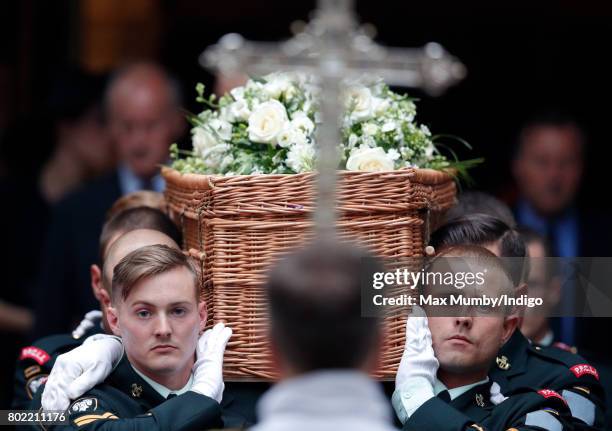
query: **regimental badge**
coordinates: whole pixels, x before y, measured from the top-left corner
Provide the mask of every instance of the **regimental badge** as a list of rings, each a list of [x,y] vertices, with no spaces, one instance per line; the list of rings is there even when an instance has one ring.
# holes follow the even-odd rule
[[[69,409],[71,414],[74,413],[81,413],[91,411],[95,411],[97,408],[97,398],[83,398],[76,401],[71,405]]]
[[[142,386],[135,383],[134,382],[131,386],[131,393],[133,397],[137,398],[141,397],[143,390]]]
[[[475,400],[477,405],[482,408],[483,407],[485,406],[484,399],[483,395],[479,393],[475,395]]]
[[[51,359],[50,355],[45,351],[35,346],[29,346],[23,348],[20,355],[19,359],[21,360],[28,359],[32,359],[38,363],[39,365],[43,365]]]
[[[44,374],[45,375],[39,375],[31,378],[26,384],[26,391],[29,398],[32,399],[39,389],[48,379],[48,375]]]
[[[545,398],[552,398],[550,397],[556,398],[560,400],[565,404],[567,405],[566,401],[560,394],[553,390],[547,389],[541,389],[536,392]]]
[[[571,372],[578,378],[579,378],[586,374],[586,375],[590,375],[594,377],[598,380],[599,380],[599,375],[596,369],[592,366],[588,364],[579,364],[570,368]]]
[[[506,356],[500,356],[496,357],[496,363],[498,367],[502,370],[506,371],[506,370],[510,369],[511,365]]]

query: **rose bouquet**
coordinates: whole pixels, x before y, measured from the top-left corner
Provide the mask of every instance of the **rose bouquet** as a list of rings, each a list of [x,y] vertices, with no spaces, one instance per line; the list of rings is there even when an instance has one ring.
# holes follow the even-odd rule
[[[208,107],[197,115],[190,115],[193,151],[182,151],[174,144],[171,149],[173,168],[183,173],[220,174],[225,175],[276,173],[300,173],[314,170],[316,161],[316,129],[320,121],[317,108],[319,90],[312,77],[297,73],[274,73],[259,79],[251,79],[243,86],[234,89],[217,100],[216,96],[204,97],[204,85],[196,85],[197,100]],[[463,174],[481,159],[458,161],[453,151],[451,160],[438,150],[440,136],[433,136],[427,126],[416,124],[416,106],[413,98],[393,92],[380,79],[364,79],[343,83],[343,99],[345,110],[342,117],[340,151],[341,156],[340,169],[359,171],[387,171],[409,167],[447,169]]]

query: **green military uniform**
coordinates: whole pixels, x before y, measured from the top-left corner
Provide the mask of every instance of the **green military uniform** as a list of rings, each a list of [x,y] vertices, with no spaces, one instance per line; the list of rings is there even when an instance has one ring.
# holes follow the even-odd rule
[[[544,388],[552,389],[562,395],[567,402],[572,414],[572,423],[577,430],[597,430],[604,429],[604,417],[605,395],[596,369],[587,363],[585,359],[578,355],[553,347],[543,347],[531,345],[525,337],[519,331],[515,331],[512,337],[502,348],[490,373],[491,378],[499,384],[503,395],[509,396],[516,392],[528,388],[538,390]]]
[[[21,410],[33,407],[30,403],[46,380],[58,356],[81,345],[86,338],[97,333],[102,333],[101,318],[94,319],[90,328],[83,332],[75,330],[73,334],[61,334],[45,337],[22,349],[16,366],[13,403],[11,409]]]
[[[165,399],[152,387],[134,371],[125,355],[115,369],[102,384],[96,386],[71,404],[67,411],[70,425],[74,429],[82,431],[97,430],[141,430],[145,431],[166,430],[176,431],[183,430],[198,430],[223,427],[220,404],[211,398],[189,390],[183,394]]]
[[[493,382],[489,381],[472,388],[451,401],[447,395],[446,401],[441,395],[431,398],[414,412],[403,427],[403,431],[424,431],[428,430],[437,431],[492,430],[499,431],[538,430],[561,431],[565,429],[572,429],[565,427],[569,420],[569,410],[561,396],[553,391],[543,391],[537,392],[529,390],[517,392],[510,398],[496,405],[490,402],[490,390]]]

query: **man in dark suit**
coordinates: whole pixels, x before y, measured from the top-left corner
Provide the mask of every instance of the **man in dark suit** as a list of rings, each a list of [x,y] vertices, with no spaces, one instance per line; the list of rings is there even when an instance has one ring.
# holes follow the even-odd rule
[[[573,119],[560,114],[549,113],[535,118],[525,125],[520,134],[512,169],[520,194],[515,210],[518,224],[532,229],[546,238],[550,246],[552,256],[569,259],[580,256],[611,256],[611,240],[605,215],[579,208],[576,203],[584,167],[585,139],[583,132]],[[575,282],[563,283],[560,306],[563,316],[555,322],[555,332],[563,343],[595,351],[601,350],[601,335],[594,329],[607,326],[601,319],[575,318],[573,309],[579,294]],[[571,274],[562,275],[562,279],[569,279]],[[559,265],[566,268],[571,265]]]
[[[98,241],[105,214],[115,200],[122,195],[142,189],[162,191],[165,183],[159,174],[159,165],[167,163],[169,145],[181,135],[184,125],[179,109],[180,100],[177,87],[166,73],[155,64],[137,63],[120,70],[109,83],[105,96],[107,124],[119,161],[117,169],[111,174],[91,182],[62,200],[53,210],[52,219],[43,253],[41,275],[36,296],[34,336],[38,338],[48,334],[68,331],[86,311],[96,307],[97,303],[88,286],[90,264],[98,260]]]

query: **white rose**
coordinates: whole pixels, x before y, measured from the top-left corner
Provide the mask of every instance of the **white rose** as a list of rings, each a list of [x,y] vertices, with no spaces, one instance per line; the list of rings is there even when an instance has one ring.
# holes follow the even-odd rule
[[[378,115],[384,114],[389,108],[390,107],[390,103],[388,99],[380,98],[377,97],[373,99],[373,109],[375,114]]]
[[[209,123],[209,127],[217,133],[219,137],[225,141],[231,140],[232,132],[232,126],[229,122],[219,119],[212,119]]]
[[[280,75],[269,79],[263,87],[263,92],[267,95],[272,98],[279,98],[283,92],[287,92],[291,88],[292,84],[288,77],[283,75]]]
[[[358,171],[368,171],[372,172],[389,171],[394,170],[394,162],[384,150],[381,147],[369,148],[362,147],[353,151],[347,161],[346,166],[347,170]]]
[[[207,130],[201,127],[194,127],[192,130],[192,141],[193,147],[195,152],[201,156],[205,151],[217,145],[218,143],[213,134]]]
[[[260,104],[249,117],[248,124],[249,139],[254,142],[276,144],[279,133],[284,129],[287,122],[288,122],[287,113],[284,106],[279,102],[274,100]]]
[[[282,147],[288,147],[292,145],[302,145],[308,142],[306,136],[302,130],[295,128],[292,124],[288,123],[288,126],[283,129],[279,134],[277,138],[278,145]]]
[[[369,136],[375,136],[378,131],[378,127],[376,124],[370,123],[366,123],[362,125],[362,131],[364,135]]]
[[[247,121],[251,113],[250,108],[249,110],[248,104],[243,98],[242,100],[238,100],[232,103],[228,106],[228,110],[230,121]]]
[[[291,146],[287,154],[286,164],[289,168],[298,173],[302,172],[311,171],[314,169],[315,155],[315,148],[313,144],[305,143]]]
[[[305,135],[310,135],[314,130],[315,126],[311,119],[303,112],[295,112],[291,121],[292,128],[302,130]]]
[[[351,117],[356,120],[363,120],[372,117],[372,97],[371,92],[367,87],[359,86],[348,87],[345,97],[345,104],[348,109],[352,109],[351,113]]]

